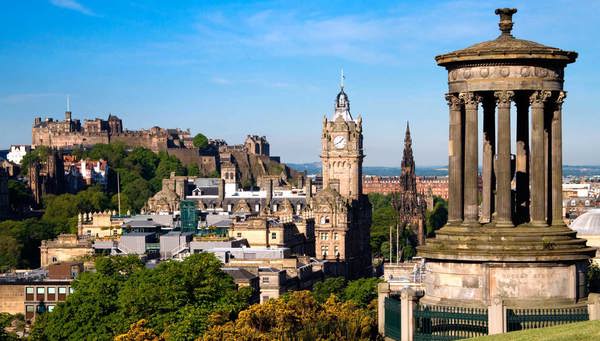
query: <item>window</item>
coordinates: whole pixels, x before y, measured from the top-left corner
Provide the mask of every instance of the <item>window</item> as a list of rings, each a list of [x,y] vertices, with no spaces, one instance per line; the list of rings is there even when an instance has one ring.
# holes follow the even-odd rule
[[[69,294],[72,294],[74,291],[75,290],[71,287],[69,287]]]
[[[46,307],[42,304],[38,304],[40,305],[37,305],[37,313],[44,313],[46,311]]]
[[[339,236],[337,232],[334,232],[333,234],[334,240],[339,240]]]
[[[576,200],[571,200],[571,206],[576,206]]]
[[[585,201],[585,206],[590,206],[590,201],[588,200]]]
[[[34,299],[34,288],[32,287],[27,287],[26,290],[26,300],[29,301],[33,301]]]
[[[48,305],[47,310],[48,312],[52,312],[53,311],[55,306],[53,305]]]
[[[26,312],[33,312],[35,311],[35,307],[32,305],[27,305],[26,308]]]
[[[37,294],[44,294],[45,292],[45,288],[43,287],[37,287],[36,290]]]
[[[330,221],[328,216],[322,216],[320,221],[322,225],[323,224],[328,224]]]
[[[272,232],[274,233],[271,233],[271,239],[276,239],[277,237],[277,236],[276,232]]]
[[[242,237],[242,233],[238,232],[237,235],[238,238],[241,238]]]
[[[55,294],[56,292],[56,288],[54,287],[48,287],[48,294]]]
[[[321,253],[324,258],[327,257],[328,251],[328,246],[321,246]]]
[[[255,212],[259,212],[260,210],[260,206],[261,205],[257,204],[255,206]]]
[[[66,294],[66,287],[59,287],[58,290],[59,294]]]
[[[328,240],[328,233],[324,232],[323,232],[321,233],[320,234],[320,239],[325,241]]]
[[[51,262],[53,263],[57,263],[58,261],[57,257],[52,257]]]
[[[334,252],[336,256],[339,256],[340,255],[339,251],[339,247],[337,246],[338,245],[334,246]]]

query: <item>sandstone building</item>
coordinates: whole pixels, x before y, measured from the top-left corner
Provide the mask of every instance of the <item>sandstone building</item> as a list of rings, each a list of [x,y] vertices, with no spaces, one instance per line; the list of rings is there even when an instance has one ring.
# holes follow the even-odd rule
[[[341,89],[336,98],[333,117],[330,121],[324,116],[321,139],[322,147],[321,152],[323,185],[324,189],[316,194],[311,202],[311,210],[315,220],[315,252],[318,259],[330,260],[330,265],[335,267],[333,272],[351,278],[362,276],[370,276],[372,272],[370,243],[371,205],[367,197],[362,191],[362,165],[364,157],[363,148],[362,119],[359,115],[356,120],[351,116],[349,99],[342,85]]]

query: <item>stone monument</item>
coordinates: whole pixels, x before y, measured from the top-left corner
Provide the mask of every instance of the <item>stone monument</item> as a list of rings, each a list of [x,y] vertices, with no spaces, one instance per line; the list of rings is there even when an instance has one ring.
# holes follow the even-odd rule
[[[426,259],[428,272],[422,302],[459,306],[486,307],[499,297],[510,306],[555,306],[574,304],[587,297],[586,284],[586,271],[589,259],[596,252],[563,223],[562,214],[562,105],[566,95],[563,87],[565,66],[576,61],[577,53],[515,38],[512,34],[514,9],[505,8],[495,10],[500,17],[500,37],[436,57],[437,64],[447,69],[449,91],[446,96],[449,106],[449,204],[448,223],[417,252]],[[479,142],[478,121],[481,117],[483,129],[481,140],[483,189],[481,207],[478,203],[478,156]],[[511,154],[511,116],[516,122],[516,156]]]

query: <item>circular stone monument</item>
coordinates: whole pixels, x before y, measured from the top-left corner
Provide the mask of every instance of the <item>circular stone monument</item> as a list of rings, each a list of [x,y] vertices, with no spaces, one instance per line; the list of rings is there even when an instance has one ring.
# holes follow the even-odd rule
[[[450,121],[449,138],[449,203],[447,225],[436,232],[436,236],[418,248],[418,254],[427,260],[424,303],[460,306],[488,306],[494,298],[500,297],[507,305],[528,307],[573,304],[586,297],[586,269],[596,250],[587,246],[585,239],[578,239],[575,232],[566,226],[562,217],[562,104],[567,95],[563,90],[564,68],[578,57],[576,53],[515,38],[511,33],[513,27],[512,16],[517,10],[505,8],[496,10],[500,17],[500,37],[436,57],[437,64],[447,69],[449,91],[446,96],[449,106]],[[511,151],[511,117],[516,122],[516,150]],[[478,178],[480,140],[483,155],[481,185]],[[483,135],[478,134],[478,119],[482,119]],[[483,189],[479,206],[479,186]]]

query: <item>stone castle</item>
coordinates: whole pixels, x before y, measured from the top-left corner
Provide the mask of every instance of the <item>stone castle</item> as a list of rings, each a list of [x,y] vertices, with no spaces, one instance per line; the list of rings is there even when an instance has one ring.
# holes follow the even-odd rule
[[[99,118],[91,119],[86,119],[82,122],[78,119],[73,119],[71,111],[66,111],[64,120],[60,121],[49,118],[43,121],[40,116],[35,118],[32,130],[32,143],[33,147],[41,145],[58,148],[70,148],[78,146],[89,147],[98,144],[105,144],[117,142],[121,142],[130,147],[145,147],[155,152],[167,150],[169,148],[193,148],[192,138],[189,130],[184,131],[180,129],[168,129],[157,127],[142,130],[132,131],[124,129],[122,120],[115,115],[109,114],[107,121]]]

